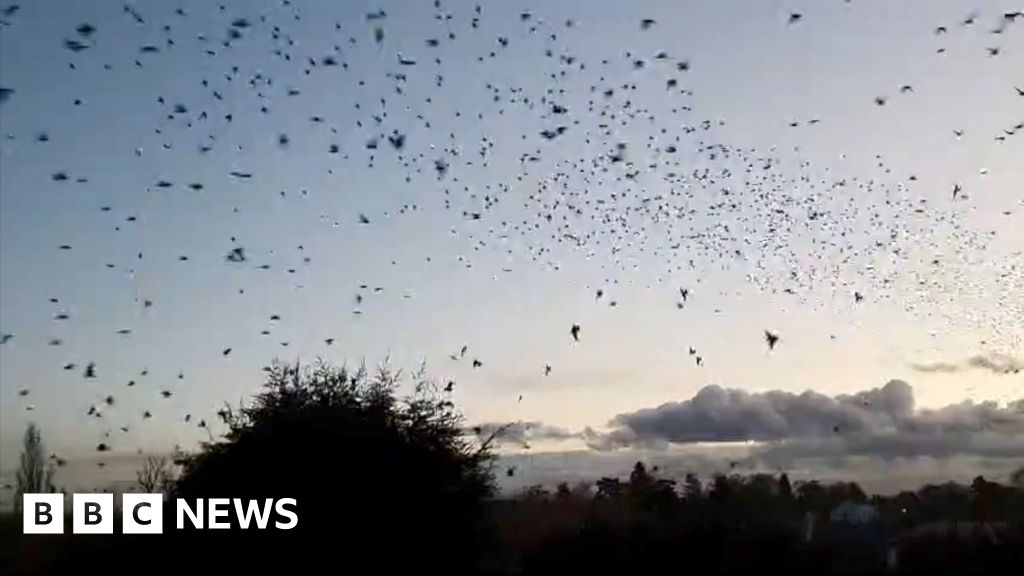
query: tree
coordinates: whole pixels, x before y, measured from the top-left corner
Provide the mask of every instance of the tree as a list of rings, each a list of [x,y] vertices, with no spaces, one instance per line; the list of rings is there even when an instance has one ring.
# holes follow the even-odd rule
[[[162,456],[148,456],[145,461],[142,469],[136,472],[137,483],[144,492],[154,493],[159,492],[170,492],[173,488],[173,476],[168,459]]]
[[[596,483],[597,489],[596,498],[600,500],[614,500],[620,497],[622,493],[622,485],[620,479],[613,477],[601,477]]]
[[[641,461],[637,461],[634,466],[630,476],[630,488],[635,492],[642,492],[649,489],[654,483],[654,478],[648,473],[645,465]]]
[[[800,509],[807,511],[822,512],[827,511],[827,500],[825,488],[816,480],[804,482],[799,482],[796,488],[797,499],[799,504]]]
[[[782,473],[779,478],[779,485],[778,490],[779,496],[787,502],[792,500],[793,496],[793,492],[791,484],[787,474],[786,473]]]
[[[47,464],[44,447],[41,437],[41,432],[35,424],[31,423],[27,426],[23,439],[23,449],[20,459],[20,465],[16,475],[16,487],[15,504],[19,508],[24,494],[57,492],[52,482],[53,468]]]
[[[402,374],[382,365],[372,377],[363,367],[354,372],[320,363],[311,367],[275,365],[268,367],[264,390],[245,406],[220,411],[227,430],[223,437],[204,444],[200,452],[181,458],[182,472],[175,486],[175,497],[189,499],[223,497],[258,500],[296,498],[297,527],[287,531],[225,530],[212,537],[205,531],[197,531],[188,545],[202,547],[237,571],[240,563],[251,562],[253,568],[268,569],[267,558],[251,555],[253,539],[272,532],[266,543],[285,567],[295,568],[298,562],[341,562],[353,566],[380,566],[390,572],[434,571],[464,573],[472,570],[479,560],[488,536],[484,501],[494,493],[493,460],[488,443],[476,444],[466,432],[461,416],[439,386],[427,379],[422,369],[413,375],[414,392],[405,398],[396,395]]]
[[[693,473],[686,473],[684,481],[683,494],[685,499],[690,502],[696,502],[704,498],[704,490],[701,481],[697,475]]]
[[[1024,491],[1024,467],[1021,467],[1013,472],[1010,477],[1010,483],[1017,488]]]

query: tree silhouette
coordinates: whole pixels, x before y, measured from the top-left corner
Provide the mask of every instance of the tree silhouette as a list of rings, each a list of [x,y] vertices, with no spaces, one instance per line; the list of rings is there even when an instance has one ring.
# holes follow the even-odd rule
[[[786,473],[782,473],[779,478],[778,483],[779,483],[778,494],[785,501],[790,501],[793,497],[793,490],[788,476]]]
[[[34,423],[30,423],[27,427],[23,439],[23,450],[21,455],[19,468],[16,474],[16,483],[15,506],[20,509],[23,494],[44,493],[57,492],[52,482],[53,468],[47,464],[40,431]]]
[[[336,561],[352,567],[378,567],[386,571],[439,570],[458,573],[473,570],[484,544],[484,500],[494,492],[489,447],[474,445],[465,437],[462,418],[449,399],[420,371],[413,375],[415,393],[402,399],[396,395],[401,374],[383,366],[371,377],[363,367],[354,372],[320,363],[310,368],[276,364],[268,368],[264,389],[248,406],[220,411],[227,430],[222,440],[207,442],[199,453],[181,459],[183,467],[174,496],[188,499],[218,497],[245,498],[295,498],[298,523],[294,530],[274,532],[273,541],[284,565],[298,566],[307,561]],[[214,554],[236,545],[233,563],[251,553],[252,531],[227,531],[236,542],[218,541]],[[195,541],[212,542],[205,531]],[[265,557],[256,564],[265,569]]]
[[[174,483],[173,474],[171,469],[169,460],[165,457],[161,456],[149,456],[145,461],[142,469],[136,472],[137,485],[145,492],[155,493],[156,492],[167,492],[172,490]]]
[[[1024,467],[1021,467],[1013,472],[1010,477],[1010,483],[1014,486],[1019,489],[1024,490]]]

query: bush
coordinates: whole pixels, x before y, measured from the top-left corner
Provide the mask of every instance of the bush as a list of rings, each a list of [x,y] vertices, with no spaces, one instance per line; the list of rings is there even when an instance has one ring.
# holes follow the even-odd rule
[[[307,562],[334,562],[389,571],[415,568],[461,572],[474,570],[483,546],[484,502],[494,491],[490,470],[491,456],[487,448],[473,445],[463,435],[462,419],[450,401],[420,371],[414,375],[415,393],[405,399],[395,396],[400,374],[383,366],[371,377],[364,368],[354,372],[321,364],[309,368],[275,365],[268,368],[264,390],[249,406],[219,412],[228,429],[222,440],[205,444],[200,452],[184,459],[174,496],[188,499],[218,497],[245,498],[295,498],[299,525],[287,532],[268,530],[269,542],[289,544],[266,550],[255,562],[263,568],[271,553],[284,565],[302,566]],[[210,538],[209,531],[199,534],[195,541],[216,544],[216,554],[235,544],[248,545],[258,536],[251,531],[225,531],[229,538]],[[253,555],[254,549],[238,548],[230,555],[235,561]]]

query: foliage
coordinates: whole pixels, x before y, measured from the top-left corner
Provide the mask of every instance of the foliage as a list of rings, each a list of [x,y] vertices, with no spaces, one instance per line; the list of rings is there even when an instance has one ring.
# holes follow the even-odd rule
[[[136,473],[137,484],[141,490],[148,493],[169,492],[173,489],[174,483],[174,477],[170,462],[167,457],[161,456],[148,456],[145,461],[142,469],[138,470]]]
[[[19,468],[16,474],[16,486],[15,503],[19,507],[23,494],[42,493],[51,493],[57,491],[52,481],[53,475],[53,467],[47,463],[40,430],[33,422],[27,426],[23,439],[23,450],[21,454]]]
[[[245,498],[296,498],[299,521],[289,545],[289,554],[304,554],[306,559],[339,553],[340,545],[349,562],[386,562],[390,568],[412,565],[465,572],[476,563],[484,529],[484,500],[493,494],[492,457],[488,447],[475,445],[464,435],[463,419],[447,396],[420,370],[413,375],[414,393],[404,398],[396,394],[403,375],[384,364],[371,376],[363,366],[355,372],[321,363],[306,368],[276,364],[267,368],[265,388],[249,405],[220,411],[227,430],[222,439],[206,443],[199,453],[181,458],[184,470],[176,485],[176,496],[187,498],[222,496]]]

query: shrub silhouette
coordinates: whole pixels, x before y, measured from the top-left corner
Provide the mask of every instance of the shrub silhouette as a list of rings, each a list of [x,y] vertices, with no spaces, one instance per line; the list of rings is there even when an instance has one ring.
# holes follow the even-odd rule
[[[229,557],[232,569],[243,563],[264,569],[273,564],[295,568],[331,563],[362,571],[444,570],[461,574],[475,569],[484,546],[484,504],[493,491],[489,446],[474,446],[463,435],[462,419],[452,404],[420,371],[414,375],[415,393],[402,399],[395,393],[401,374],[382,366],[372,377],[362,368],[354,372],[321,363],[312,367],[274,365],[268,368],[265,387],[249,406],[219,412],[228,429],[222,440],[207,442],[198,453],[179,459],[182,470],[173,496],[183,498],[295,498],[298,523],[293,530],[228,530],[213,534],[208,530],[185,536],[192,551],[197,545],[216,556]],[[252,548],[253,543],[268,542],[269,548]],[[169,527],[174,516],[164,519]]]
[[[27,426],[23,439],[23,450],[20,457],[16,478],[15,506],[19,511],[23,494],[42,493],[51,493],[57,491],[52,481],[53,475],[53,467],[47,463],[40,430],[33,422]]]

